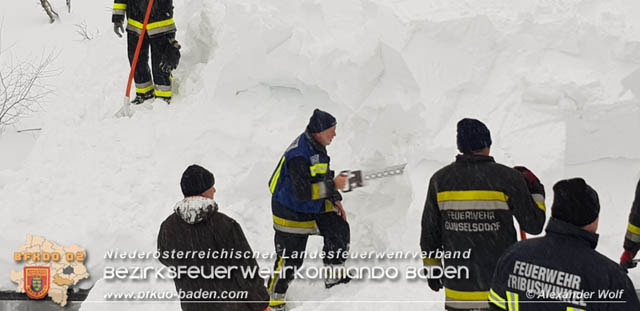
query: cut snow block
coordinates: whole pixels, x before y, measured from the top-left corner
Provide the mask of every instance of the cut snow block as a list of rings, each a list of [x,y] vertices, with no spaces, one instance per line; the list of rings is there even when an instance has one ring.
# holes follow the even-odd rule
[[[581,111],[572,115],[567,121],[566,134],[566,153],[565,157],[567,164],[577,164],[609,158],[640,159],[640,144],[636,143],[637,135],[640,131],[640,109],[632,103],[618,104],[606,107],[586,107]]]

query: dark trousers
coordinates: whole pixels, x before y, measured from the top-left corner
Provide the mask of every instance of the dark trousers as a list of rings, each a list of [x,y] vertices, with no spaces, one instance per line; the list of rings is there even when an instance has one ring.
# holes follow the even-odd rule
[[[175,33],[161,34],[150,38],[146,33],[142,44],[134,74],[136,93],[140,95],[152,92],[158,97],[171,97],[171,74],[162,71],[159,66],[162,55],[167,47],[169,38],[176,35]],[[139,36],[136,32],[127,31],[128,56],[130,65],[132,64]],[[151,52],[151,71],[149,67],[149,49]]]
[[[268,290],[277,293],[283,294],[287,291],[289,284],[294,278],[295,270],[302,266],[304,258],[303,252],[305,251],[308,239],[308,235],[304,234],[297,234],[282,232],[276,230],[274,240],[277,257],[274,266],[274,275],[269,279],[268,286]],[[350,231],[349,224],[340,217],[337,213],[330,212],[319,214],[315,217],[315,220],[321,235],[324,240],[323,252],[325,255],[322,262],[326,265],[338,265],[344,263],[348,254],[350,239]],[[325,256],[329,254],[332,256]]]

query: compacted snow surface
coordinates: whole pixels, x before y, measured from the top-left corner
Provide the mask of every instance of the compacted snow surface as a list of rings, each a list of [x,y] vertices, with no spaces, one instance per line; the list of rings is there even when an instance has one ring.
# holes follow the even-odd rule
[[[58,55],[53,64],[59,73],[49,81],[56,91],[35,119],[43,129],[38,135],[16,136],[8,127],[0,140],[0,202],[4,216],[0,218],[0,289],[16,289],[9,279],[10,269],[19,269],[10,256],[32,233],[65,245],[76,243],[87,250],[91,278],[81,283],[82,288],[94,287],[81,310],[179,310],[179,303],[102,302],[104,293],[119,290],[175,290],[171,281],[101,281],[105,265],[161,265],[156,261],[116,261],[104,259],[106,250],[153,251],[159,226],[181,197],[179,181],[182,172],[190,163],[199,163],[215,173],[219,210],[239,221],[254,251],[273,252],[273,233],[267,182],[283,150],[303,129],[316,106],[338,117],[338,134],[329,149],[334,170],[376,168],[407,162],[406,174],[376,182],[343,196],[352,231],[352,251],[419,251],[420,220],[429,176],[456,156],[455,123],[462,117],[475,117],[487,123],[493,137],[492,155],[503,165],[526,165],[540,177],[547,190],[547,206],[552,206],[552,186],[558,179],[581,176],[599,192],[601,206],[599,251],[616,260],[620,255],[634,189],[640,175],[640,150],[636,135],[640,129],[640,73],[640,4],[634,1],[565,1],[285,0],[187,0],[174,2],[177,38],[183,46],[181,63],[175,73],[174,99],[170,107],[159,101],[138,109],[132,118],[114,118],[122,102],[128,71],[125,40],[112,34],[111,1],[76,1],[68,14],[62,0],[52,0],[62,19],[52,25],[34,1],[3,1],[0,6],[3,18],[1,63],[33,59],[52,51]],[[365,310],[373,307],[394,310],[441,308],[444,293],[432,293],[425,282],[400,279],[356,282],[326,290],[321,281],[294,281],[287,296],[293,310]],[[403,268],[422,265],[419,258],[374,263],[381,266]],[[83,21],[96,38],[82,41],[75,29]],[[313,236],[307,250],[320,249],[321,239]],[[371,261],[353,260],[348,265],[374,265]],[[308,260],[304,266],[322,266],[319,260]],[[629,274],[640,285],[640,270]],[[260,266],[271,267],[271,260],[259,260]]]

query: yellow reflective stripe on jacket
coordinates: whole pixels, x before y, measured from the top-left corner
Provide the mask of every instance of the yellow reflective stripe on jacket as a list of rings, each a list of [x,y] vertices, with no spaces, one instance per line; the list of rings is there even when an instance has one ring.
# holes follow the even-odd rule
[[[311,176],[313,177],[319,174],[326,174],[328,169],[328,164],[326,163],[318,163],[316,164],[311,166],[310,169]]]
[[[285,161],[285,157],[283,156],[271,180],[269,185],[271,193],[274,193],[280,174],[282,167]]]
[[[328,197],[327,196],[327,187],[324,181],[315,183],[311,184],[311,199],[313,200],[317,200]]]
[[[545,212],[546,212],[545,198],[544,196],[540,194],[534,193],[532,196],[538,208]]]
[[[519,296],[518,294],[513,292],[507,291],[506,293],[507,299],[508,311],[519,311]]]
[[[329,200],[325,200],[325,212],[333,212],[337,210],[334,208],[334,204],[330,201]]]
[[[437,195],[437,203],[448,201],[496,201],[507,202],[508,196],[502,192],[498,191],[469,190],[465,191],[449,191],[439,192]]]
[[[488,291],[458,291],[447,288],[445,288],[445,296],[452,299],[456,300],[469,301],[485,301],[488,299],[489,293]]]
[[[155,22],[147,24],[147,30],[153,30],[153,29],[167,26],[175,24],[174,23],[173,17],[169,19]],[[143,25],[143,23],[137,21],[130,18],[128,20],[128,24],[133,26],[139,29],[142,29]]]
[[[311,199],[314,200],[320,199],[320,193],[321,191],[319,182],[311,185]]]
[[[127,4],[125,3],[114,3],[113,8],[115,10],[126,10],[127,6]]]
[[[489,301],[490,301],[495,305],[501,308],[502,309],[506,310],[506,306],[505,302],[507,302],[501,296],[492,289],[490,289],[489,296],[488,295]]]
[[[308,221],[297,221],[289,220],[273,215],[273,219],[275,224],[286,227],[300,228],[309,229],[315,229],[316,227],[316,223],[314,220]]]
[[[423,257],[423,264],[426,266],[440,266],[441,264],[441,259],[437,258],[429,258],[425,257],[424,259]]]
[[[630,223],[628,225],[628,231],[634,234],[636,234],[640,235],[640,227],[634,225]]]
[[[633,243],[640,243],[640,227],[634,225],[630,223],[629,222],[625,238],[625,239]]]
[[[568,307],[567,306],[566,311],[585,311],[587,310],[583,309],[572,307]]]

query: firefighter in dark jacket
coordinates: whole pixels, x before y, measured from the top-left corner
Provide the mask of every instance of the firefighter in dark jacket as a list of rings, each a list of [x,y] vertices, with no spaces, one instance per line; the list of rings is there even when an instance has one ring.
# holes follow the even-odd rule
[[[620,260],[620,265],[625,269],[636,267],[637,264],[633,262],[634,258],[640,247],[640,181],[639,181],[636,188],[635,195],[631,210],[623,247],[625,248]]]
[[[552,216],[546,228],[547,236],[522,241],[509,248],[499,260],[493,278],[489,297],[492,310],[549,311],[559,311],[640,310],[640,304],[632,283],[624,271],[616,263],[595,250],[598,240],[597,230],[600,207],[597,193],[580,177],[567,180],[562,180],[554,185],[554,199],[551,212]]]
[[[324,239],[323,253],[333,256],[324,256],[323,261],[330,272],[325,279],[325,287],[329,288],[333,286],[350,280],[344,272],[344,264],[350,243],[350,231],[338,189],[344,189],[347,177],[340,175],[334,178],[334,173],[330,168],[330,161],[326,148],[335,136],[336,119],[327,112],[315,109],[305,132],[298,136],[281,157],[269,182],[269,187],[272,194],[272,210],[275,233],[274,239],[277,256],[274,266],[274,273],[268,283],[268,290],[271,297],[270,304],[271,310],[285,310],[285,297],[289,284],[294,279],[294,269],[301,267],[304,259],[301,255],[305,250],[309,234],[321,234]]]
[[[168,267],[198,267],[202,273],[195,279],[186,274],[174,279],[176,290],[180,296],[182,311],[210,310],[243,311],[263,311],[268,305],[268,294],[264,285],[264,280],[256,273],[253,278],[245,278],[241,270],[260,269],[253,256],[251,248],[239,224],[233,219],[218,211],[218,206],[213,199],[215,191],[213,174],[198,165],[191,165],[184,172],[181,181],[181,187],[185,198],[175,205],[174,211],[162,224],[159,231],[157,245],[160,256],[159,260]],[[229,274],[220,272],[221,277],[211,278],[211,269],[224,267]]]
[[[133,104],[140,104],[146,100],[156,97],[162,98],[167,104],[171,102],[172,92],[172,79],[171,71],[178,66],[180,55],[179,51],[180,46],[175,39],[176,28],[173,18],[173,5],[172,0],[154,0],[146,29],[145,37],[142,44],[134,74],[136,94]],[[127,44],[129,63],[133,62],[135,52],[139,36],[141,32],[149,0],[114,0],[112,19],[114,26],[114,31],[118,37],[122,37],[125,12],[127,19]],[[151,72],[148,65],[149,56],[149,48],[151,52]]]
[[[461,154],[456,157],[456,161],[436,172],[430,180],[422,220],[421,247],[428,284],[433,291],[445,288],[445,310],[488,310],[489,283],[498,258],[510,246],[517,241],[517,235],[513,223],[513,216],[517,219],[521,229],[532,234],[541,233],[545,220],[544,187],[532,172],[523,167],[512,168],[499,164],[490,156],[491,137],[488,128],[480,121],[473,119],[463,119],[457,123],[457,145]],[[441,271],[446,268],[466,271],[462,278],[449,278],[441,277]]]

